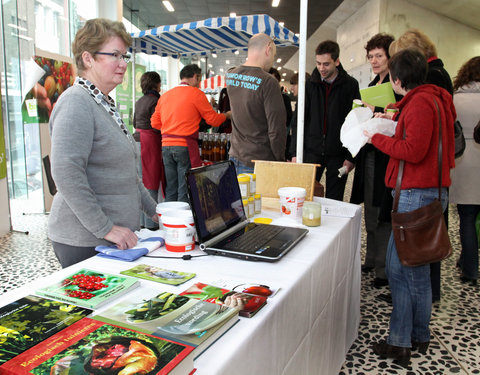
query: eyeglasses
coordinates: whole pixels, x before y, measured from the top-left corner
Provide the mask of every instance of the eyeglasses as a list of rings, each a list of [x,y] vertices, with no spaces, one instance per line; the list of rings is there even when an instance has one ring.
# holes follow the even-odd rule
[[[119,61],[123,60],[126,64],[127,63],[130,61],[131,57],[131,55],[127,54],[122,54],[118,52],[98,52],[98,51],[94,53],[94,55],[98,54],[112,56],[115,60]]]

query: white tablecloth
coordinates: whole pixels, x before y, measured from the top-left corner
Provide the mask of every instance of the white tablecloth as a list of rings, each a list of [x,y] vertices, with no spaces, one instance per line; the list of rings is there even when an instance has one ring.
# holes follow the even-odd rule
[[[252,318],[244,318],[195,360],[196,375],[235,375],[318,374],[325,375],[338,373],[345,359],[345,355],[357,335],[360,318],[360,253],[361,207],[319,198],[322,203],[348,205],[356,211],[353,218],[323,216],[321,226],[312,228],[304,239],[281,260],[274,263],[252,262],[217,256],[200,257],[189,260],[142,258],[134,262],[125,262],[94,257],[2,296],[1,306],[13,301],[24,295],[31,294],[40,286],[47,285],[82,268],[114,273],[130,268],[137,264],[146,263],[177,271],[194,272],[198,275],[188,282],[177,287],[141,280],[142,285],[179,293],[195,282],[211,283],[220,280],[262,283],[280,291]],[[260,216],[279,217],[277,213],[266,211]],[[109,308],[110,303],[98,311]]]

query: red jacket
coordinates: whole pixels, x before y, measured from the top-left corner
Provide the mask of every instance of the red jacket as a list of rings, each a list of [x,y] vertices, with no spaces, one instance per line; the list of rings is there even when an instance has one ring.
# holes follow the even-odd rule
[[[385,176],[385,184],[394,189],[398,172],[399,160],[405,160],[401,189],[416,188],[429,188],[438,186],[437,158],[438,152],[439,123],[438,114],[433,98],[437,101],[440,111],[442,122],[442,146],[443,150],[442,167],[442,187],[448,187],[451,183],[449,170],[455,166],[454,157],[454,130],[453,126],[456,115],[452,97],[446,90],[434,85],[426,84],[410,90],[396,105],[400,112],[394,137],[390,137],[377,133],[372,138],[372,144],[390,157]],[[402,139],[404,127],[406,132],[406,138]]]

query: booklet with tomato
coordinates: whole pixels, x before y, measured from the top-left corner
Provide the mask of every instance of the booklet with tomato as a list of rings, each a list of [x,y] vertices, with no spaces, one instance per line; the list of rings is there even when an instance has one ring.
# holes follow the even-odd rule
[[[115,298],[139,286],[140,282],[136,279],[129,277],[116,275],[84,269],[82,269],[52,285],[38,289],[35,293],[42,296],[88,308],[95,309]]]

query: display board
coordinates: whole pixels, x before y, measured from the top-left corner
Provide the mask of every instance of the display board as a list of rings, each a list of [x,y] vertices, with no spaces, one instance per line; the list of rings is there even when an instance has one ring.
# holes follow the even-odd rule
[[[131,133],[133,133],[133,121],[134,103],[132,85],[132,63],[128,63],[127,70],[125,73],[122,84],[118,85],[115,90],[116,100],[116,104],[119,111],[125,124]],[[146,66],[135,64],[135,95],[137,100],[143,95],[140,84],[141,77],[146,70]]]

